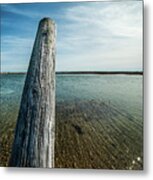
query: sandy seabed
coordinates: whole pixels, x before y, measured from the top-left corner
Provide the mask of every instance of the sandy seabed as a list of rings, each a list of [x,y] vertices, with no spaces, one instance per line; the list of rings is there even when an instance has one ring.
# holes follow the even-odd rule
[[[112,169],[143,170],[143,125],[142,102],[142,80],[141,76],[93,76],[57,76],[57,95],[56,110],[55,141],[55,168],[91,168]],[[13,136],[18,113],[19,105],[24,79],[24,75],[3,75],[2,87],[6,89],[0,93],[4,93],[2,97],[0,112],[0,128],[1,132],[0,141],[0,166],[8,166],[9,157],[11,152],[11,147],[13,140]]]
[[[56,130],[55,153],[55,166],[61,168],[86,168],[119,169],[132,169],[139,170],[143,169],[143,122],[130,116],[130,114],[125,113],[118,111],[115,107],[110,104],[106,104],[102,102],[92,101],[77,101],[74,103],[65,103],[65,102],[57,104],[56,118],[57,116],[56,125]]]

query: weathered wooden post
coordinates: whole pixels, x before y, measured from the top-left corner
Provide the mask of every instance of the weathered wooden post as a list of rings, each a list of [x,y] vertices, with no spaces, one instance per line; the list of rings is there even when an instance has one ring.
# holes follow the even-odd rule
[[[54,134],[55,112],[55,25],[53,21],[49,18],[45,18],[40,21],[34,45],[28,70],[22,97],[18,118],[15,133],[14,141],[11,155],[10,159],[9,166],[18,167],[47,167],[49,168],[54,167]]]

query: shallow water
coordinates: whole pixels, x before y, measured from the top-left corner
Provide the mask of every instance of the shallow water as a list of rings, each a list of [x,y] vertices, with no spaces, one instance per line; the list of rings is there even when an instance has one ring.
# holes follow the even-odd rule
[[[56,129],[55,152],[55,163],[56,167],[92,168],[127,169],[143,169],[143,119],[142,110],[143,106],[142,99],[142,75],[56,75]],[[0,158],[1,166],[7,166],[13,134],[22,92],[25,76],[21,74],[9,74],[5,75],[1,75],[1,103],[0,126],[2,135],[0,141],[1,141]]]

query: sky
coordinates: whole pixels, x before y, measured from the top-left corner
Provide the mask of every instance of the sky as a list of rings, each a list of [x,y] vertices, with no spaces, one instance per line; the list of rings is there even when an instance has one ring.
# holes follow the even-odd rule
[[[142,32],[143,28],[142,6],[142,1],[134,1],[136,0],[126,1],[87,2],[52,3],[6,4],[1,5],[1,72],[26,72],[28,67],[39,21],[45,17],[49,17],[55,21],[57,29],[56,48],[56,71],[142,71],[143,67],[143,41]]]

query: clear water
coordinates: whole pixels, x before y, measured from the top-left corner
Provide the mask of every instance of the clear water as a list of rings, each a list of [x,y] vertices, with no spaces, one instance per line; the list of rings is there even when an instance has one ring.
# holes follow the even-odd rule
[[[3,74],[5,75],[1,75],[0,80],[0,97],[2,105],[3,106],[9,108],[9,105],[14,105],[12,104],[17,105],[19,103],[21,96],[24,83],[25,77],[25,75],[21,74]]]
[[[110,104],[114,105],[122,110],[127,112],[134,116],[139,116],[137,117],[142,118],[142,110],[143,106],[142,99],[142,76],[136,75],[56,75],[56,99],[57,103],[67,101],[77,101],[92,100],[101,101]],[[17,106],[19,105],[23,87],[26,75],[20,74],[8,74],[4,75],[1,75],[0,88],[1,86],[0,95],[1,109],[2,111],[9,110],[13,105]]]
[[[64,101],[73,101],[78,100],[82,101],[87,100],[94,100],[103,102],[114,105],[124,111],[131,113],[131,115],[142,117],[142,76],[136,75],[57,75],[57,80],[56,94],[56,98],[57,102]]]
[[[139,75],[56,75],[56,107],[57,119],[56,136],[57,140],[56,145],[57,149],[56,156],[56,167],[80,167],[105,168],[142,169],[142,162],[136,165],[132,164],[133,160],[139,157],[143,158],[143,102],[143,76]],[[0,127],[2,134],[0,141],[2,145],[0,160],[1,160],[3,166],[7,165],[12,138],[11,137],[9,146],[7,139],[13,135],[16,120],[25,79],[25,74],[5,74],[1,75],[0,84]],[[79,143],[76,151],[75,152],[73,147],[79,142]],[[105,155],[98,165],[98,161],[104,153]],[[96,160],[90,162],[91,154],[94,154],[92,158]],[[77,133],[83,129],[84,130],[83,135]],[[86,121],[87,118],[92,119],[92,121]],[[113,147],[109,145],[114,141]],[[106,136],[108,141],[104,143]],[[110,155],[111,150],[115,153]],[[124,137],[120,135],[124,133]],[[90,147],[93,143],[94,147]],[[79,148],[81,150],[76,153]],[[66,156],[65,152],[67,152],[68,156]],[[108,110],[110,108],[110,113]]]
[[[21,98],[23,86],[24,84],[25,75],[8,74],[4,75],[6,74],[0,76],[0,108],[0,122],[2,133],[3,131],[3,129],[7,128],[8,123],[14,123],[16,120]]]

